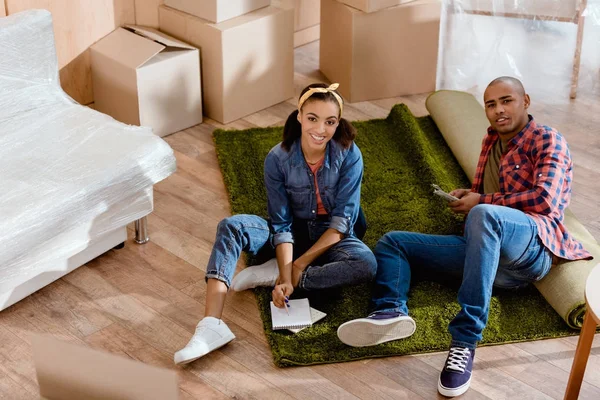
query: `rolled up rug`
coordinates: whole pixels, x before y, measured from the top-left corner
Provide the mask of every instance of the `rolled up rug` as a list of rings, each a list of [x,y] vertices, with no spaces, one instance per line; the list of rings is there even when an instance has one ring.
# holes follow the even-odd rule
[[[473,95],[465,92],[448,90],[441,90],[430,95],[426,102],[426,107],[453,153],[470,180],[472,180],[479,157],[483,139],[489,125],[482,106]],[[594,260],[586,260],[570,261],[554,265],[546,276],[534,285],[542,295],[571,328],[581,329],[585,310],[585,286],[587,277],[593,268],[600,261],[600,245],[575,216],[567,209],[565,215],[565,225],[572,235],[583,243],[584,247],[594,256]]]
[[[569,261],[552,266],[551,271],[541,280],[535,283],[536,287],[548,302],[561,316],[571,328],[581,329],[586,308],[585,295],[585,287],[587,278],[592,270],[600,261],[600,246],[593,237],[567,208],[565,215],[565,224],[570,233],[583,243],[584,247],[594,256],[594,260],[587,260]]]

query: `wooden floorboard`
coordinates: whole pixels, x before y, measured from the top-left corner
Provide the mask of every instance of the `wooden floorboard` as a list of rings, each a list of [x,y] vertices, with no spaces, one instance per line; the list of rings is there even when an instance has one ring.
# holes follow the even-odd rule
[[[282,125],[295,106],[296,97],[226,125],[205,118],[204,123],[164,138],[174,150],[178,164],[178,172],[155,186],[155,211],[149,218],[151,242],[140,247],[129,240],[124,249],[111,251],[0,313],[0,399],[37,399],[37,385],[28,334],[36,332],[177,371],[180,379],[180,399],[254,398],[259,399],[426,399],[441,398],[437,393],[437,381],[446,353],[375,359],[337,364],[280,369],[274,366],[254,296],[247,292],[229,294],[223,318],[237,337],[232,343],[184,368],[173,366],[173,353],[186,344],[203,312],[206,288],[204,273],[219,221],[230,214],[226,191],[217,161],[212,134],[215,129],[238,129]],[[473,385],[461,399],[562,399],[577,342],[577,337],[478,348]],[[578,100],[561,105],[533,103],[531,109],[537,121],[558,128],[569,142],[574,161],[574,190],[571,208],[595,237],[600,240],[599,183],[600,179],[600,104],[597,92],[580,88]],[[426,115],[426,94],[348,104],[344,115],[351,120],[385,118],[394,104],[405,102],[415,115]],[[317,42],[296,49],[295,96],[310,82],[327,80],[318,69],[318,46]],[[581,393],[581,399],[600,399],[600,335],[596,335]]]

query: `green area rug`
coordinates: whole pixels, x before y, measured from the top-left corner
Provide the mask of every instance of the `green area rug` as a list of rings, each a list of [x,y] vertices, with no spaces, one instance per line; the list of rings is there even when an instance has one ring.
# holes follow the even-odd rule
[[[394,229],[436,234],[460,234],[463,220],[448,210],[445,201],[431,194],[430,183],[436,183],[446,190],[461,187],[469,187],[468,180],[430,117],[414,117],[405,105],[401,104],[394,107],[387,118],[353,123],[359,132],[356,141],[364,157],[364,177],[361,200],[369,228],[364,240],[372,248],[383,234]],[[365,348],[353,348],[345,345],[338,340],[336,332],[339,325],[351,319],[367,316],[370,288],[368,284],[317,293],[295,292],[293,297],[309,297],[312,306],[328,314],[326,318],[297,334],[286,331],[272,331],[269,307],[270,289],[255,290],[266,334],[271,347],[275,363],[279,366],[306,365],[347,361],[366,358],[417,353],[447,349],[450,341],[447,326],[459,309],[456,297],[459,283],[439,277],[414,276],[408,304],[411,315],[418,325],[415,334],[408,339]],[[266,216],[266,194],[263,181],[263,161],[269,150],[282,139],[282,127],[233,131],[216,130],[214,134],[219,162],[229,194],[233,214],[246,213]],[[484,332],[483,345],[557,337],[575,334],[537,291],[534,287],[518,291],[495,292],[491,302],[488,326]],[[250,259],[249,264],[263,261]]]

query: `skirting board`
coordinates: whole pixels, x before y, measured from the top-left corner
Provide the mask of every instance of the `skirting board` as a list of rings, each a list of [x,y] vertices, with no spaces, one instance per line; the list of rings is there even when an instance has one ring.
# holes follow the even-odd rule
[[[101,255],[123,242],[127,241],[127,227],[123,226],[105,235],[90,243],[86,249],[67,259],[49,261],[47,267],[43,269],[44,271],[7,292],[0,294],[0,311],[5,309],[58,279],[66,275],[84,264]]]
[[[294,33],[294,46],[295,48],[312,42],[320,39],[320,24],[307,28],[303,29]]]

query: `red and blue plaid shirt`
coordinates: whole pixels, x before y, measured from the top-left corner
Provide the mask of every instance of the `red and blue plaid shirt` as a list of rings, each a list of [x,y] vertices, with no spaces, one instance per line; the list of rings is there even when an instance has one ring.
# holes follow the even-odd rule
[[[508,142],[508,150],[501,158],[499,167],[500,193],[483,194],[483,175],[490,151],[499,138],[498,134],[490,127],[484,140],[471,191],[482,194],[480,203],[491,204],[510,207],[523,211],[535,221],[540,239],[553,254],[561,258],[572,260],[592,257],[575,238],[570,235],[563,223],[564,211],[570,202],[572,175],[572,162],[567,143],[560,133],[554,129],[543,125],[537,125],[532,116],[528,116],[530,120],[526,127]]]

